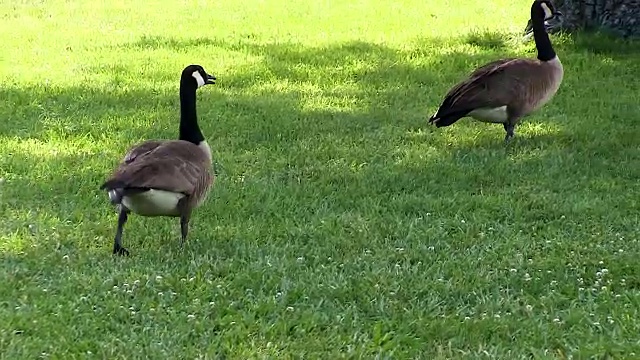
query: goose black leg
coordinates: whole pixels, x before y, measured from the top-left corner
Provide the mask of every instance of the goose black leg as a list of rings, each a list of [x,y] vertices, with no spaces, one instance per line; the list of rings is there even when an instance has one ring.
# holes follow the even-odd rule
[[[121,207],[118,219],[117,229],[114,241],[113,254],[121,255],[129,255],[129,252],[126,248],[122,247],[122,243],[121,236],[122,238],[123,227],[126,222],[128,218],[128,209],[124,208],[122,205]]]
[[[505,143],[509,143],[510,141],[514,136],[514,128],[515,126],[510,122],[508,122],[504,124],[504,128],[506,132],[505,141]]]
[[[180,217],[181,233],[181,247],[183,247],[187,237],[188,233],[189,224],[189,220],[190,220],[188,215],[184,215]]]
[[[189,224],[191,213],[191,209],[189,206],[189,197],[185,197],[178,202],[178,208],[180,212],[181,239],[181,247],[183,247],[187,237],[189,228]]]

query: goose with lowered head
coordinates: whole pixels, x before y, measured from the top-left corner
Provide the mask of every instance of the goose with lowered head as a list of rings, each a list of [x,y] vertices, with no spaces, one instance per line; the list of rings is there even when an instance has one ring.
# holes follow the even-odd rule
[[[515,127],[521,119],[542,107],[555,95],[563,79],[563,66],[554,50],[546,30],[545,22],[561,15],[553,6],[549,0],[535,0],[531,7],[531,19],[530,23],[537,51],[537,58],[507,58],[494,61],[484,65],[472,72],[469,77],[454,86],[449,90],[437,111],[428,121],[439,128],[451,125],[463,117],[470,117],[483,122],[502,124],[506,132],[505,143],[513,138]]]

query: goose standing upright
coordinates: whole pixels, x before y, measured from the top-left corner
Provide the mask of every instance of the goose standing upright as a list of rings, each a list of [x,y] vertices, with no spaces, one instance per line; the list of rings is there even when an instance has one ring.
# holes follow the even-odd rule
[[[537,110],[547,103],[556,93],[563,79],[563,67],[553,48],[545,28],[545,21],[563,14],[556,10],[549,0],[535,0],[531,7],[531,25],[537,50],[537,59],[519,58],[500,59],[489,63],[477,69],[466,79],[457,84],[449,90],[438,110],[428,121],[439,127],[449,126],[460,119],[468,116],[480,121],[490,123],[502,123],[506,132],[505,143],[514,137],[514,129],[521,118]]]
[[[112,204],[117,205],[119,213],[116,234],[114,239],[113,254],[128,255],[128,250],[122,246],[122,236],[123,228],[131,212],[143,216],[153,217],[158,216],[179,217],[181,228],[181,245],[186,240],[192,210],[201,204],[207,196],[215,177],[211,170],[212,159],[211,150],[199,128],[196,111],[196,90],[202,86],[215,83],[216,78],[206,73],[201,65],[189,65],[182,72],[180,83],[180,115],[179,140],[150,140],[132,147],[108,180],[99,188],[106,190]]]

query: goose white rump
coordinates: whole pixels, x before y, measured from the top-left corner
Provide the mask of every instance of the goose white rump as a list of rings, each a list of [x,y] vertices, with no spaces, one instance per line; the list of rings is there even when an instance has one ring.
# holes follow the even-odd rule
[[[185,196],[185,194],[156,189],[151,189],[147,191],[135,194],[124,196],[122,199],[122,204],[135,213],[144,216],[179,216],[180,214],[176,204]]]
[[[482,108],[471,111],[468,115],[479,121],[491,123],[504,123],[508,120],[507,111],[507,106],[502,106],[495,108]]]

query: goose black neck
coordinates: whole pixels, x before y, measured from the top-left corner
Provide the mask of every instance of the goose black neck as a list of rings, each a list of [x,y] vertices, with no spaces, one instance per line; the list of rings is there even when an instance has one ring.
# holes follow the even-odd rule
[[[540,61],[549,61],[556,57],[556,54],[553,48],[550,40],[545,28],[544,21],[542,17],[537,16],[531,18],[532,24],[532,28],[535,42],[538,54],[537,57]]]
[[[196,109],[196,90],[191,84],[181,84],[180,91],[180,104],[181,112],[179,134],[179,139],[182,140],[188,141],[197,145],[205,139],[198,125]]]

